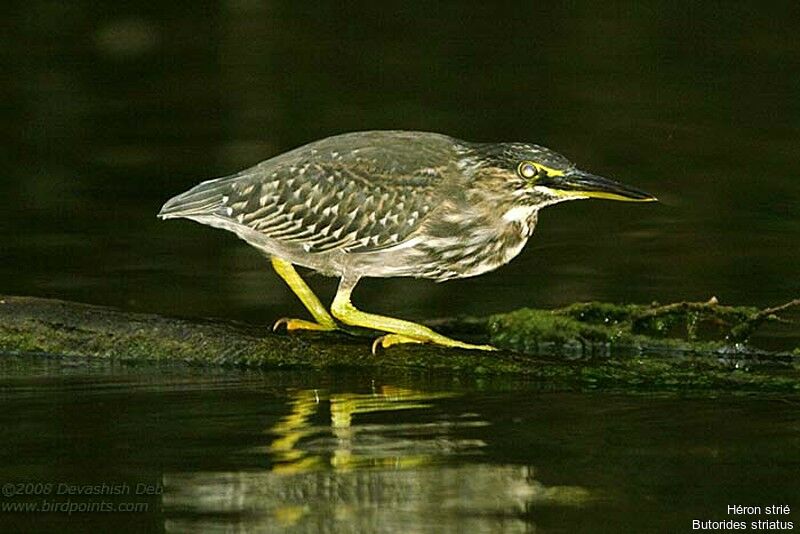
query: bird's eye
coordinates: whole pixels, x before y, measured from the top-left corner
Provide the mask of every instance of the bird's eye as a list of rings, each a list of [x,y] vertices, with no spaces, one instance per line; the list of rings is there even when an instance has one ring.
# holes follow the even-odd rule
[[[524,178],[529,179],[533,178],[539,173],[539,169],[531,162],[527,161],[522,161],[519,165],[517,170],[519,175]]]

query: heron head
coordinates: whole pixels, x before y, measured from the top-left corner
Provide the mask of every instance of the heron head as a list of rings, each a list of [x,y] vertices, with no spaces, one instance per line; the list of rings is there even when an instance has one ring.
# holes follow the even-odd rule
[[[635,202],[648,202],[657,200],[653,195],[615,181],[578,169],[576,165],[560,154],[539,145],[523,143],[505,143],[490,145],[479,145],[477,153],[483,165],[491,167],[495,173],[503,176],[516,194],[538,205],[548,205],[567,200],[595,198]]]

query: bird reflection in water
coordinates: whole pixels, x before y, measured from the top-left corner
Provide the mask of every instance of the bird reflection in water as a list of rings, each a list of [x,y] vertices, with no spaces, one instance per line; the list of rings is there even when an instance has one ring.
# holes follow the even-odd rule
[[[449,392],[426,392],[386,385],[367,393],[333,393],[322,390],[296,390],[289,395],[289,412],[266,431],[273,438],[269,444],[252,452],[269,455],[270,470],[243,469],[239,471],[174,473],[164,476],[164,507],[169,519],[165,523],[166,532],[237,530],[265,532],[308,531],[395,532],[437,531],[442,532],[530,532],[537,506],[582,506],[595,500],[594,495],[581,486],[546,486],[537,480],[532,466],[492,463],[483,453],[488,443],[478,438],[492,435],[489,423],[478,415],[444,404],[457,395]]]
[[[294,393],[290,406],[290,412],[268,431],[275,436],[268,449],[274,461],[273,471],[277,473],[295,473],[317,469],[411,468],[431,463],[436,456],[454,450],[476,450],[486,445],[483,441],[448,438],[447,430],[455,426],[486,426],[486,422],[467,417],[456,425],[445,421],[402,425],[394,424],[354,424],[354,417],[364,414],[382,412],[386,414],[403,410],[425,409],[431,406],[431,401],[455,396],[447,392],[425,392],[385,385],[370,393],[341,393],[329,394],[315,390],[301,390]],[[420,434],[421,430],[435,434],[435,439],[403,438],[404,433]],[[313,421],[323,414],[326,403],[329,410],[329,425],[315,425]],[[303,443],[304,439],[311,441],[306,447]]]

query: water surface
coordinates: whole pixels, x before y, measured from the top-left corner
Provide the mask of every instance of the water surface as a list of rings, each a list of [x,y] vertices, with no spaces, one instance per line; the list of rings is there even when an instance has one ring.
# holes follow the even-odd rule
[[[797,398],[780,397],[615,395],[596,392],[547,392],[535,384],[507,379],[477,381],[454,376],[341,373],[208,371],[181,367],[136,367],[41,360],[32,365],[7,357],[0,362],[3,442],[0,458],[1,481],[81,485],[118,484],[156,486],[164,490],[157,494],[111,496],[51,495],[50,502],[147,503],[148,509],[140,512],[2,513],[4,531],[51,529],[55,531],[90,529],[131,531],[208,532],[239,530],[258,532],[689,532],[692,519],[728,519],[727,505],[799,504],[797,449],[800,444]],[[40,498],[15,496],[2,502],[37,502]]]

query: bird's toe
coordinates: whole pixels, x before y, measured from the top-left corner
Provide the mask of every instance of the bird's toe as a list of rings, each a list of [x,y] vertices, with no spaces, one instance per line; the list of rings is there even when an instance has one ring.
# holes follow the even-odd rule
[[[398,334],[386,334],[375,339],[372,345],[372,354],[376,354],[379,347],[385,349],[395,345],[409,343],[414,343],[418,344],[423,343],[427,341],[407,336]]]
[[[325,325],[311,321],[301,319],[289,318],[280,318],[274,324],[272,330],[276,331],[283,326],[285,326],[287,332],[300,331],[306,330],[313,331],[332,331],[338,328],[334,325]]]

